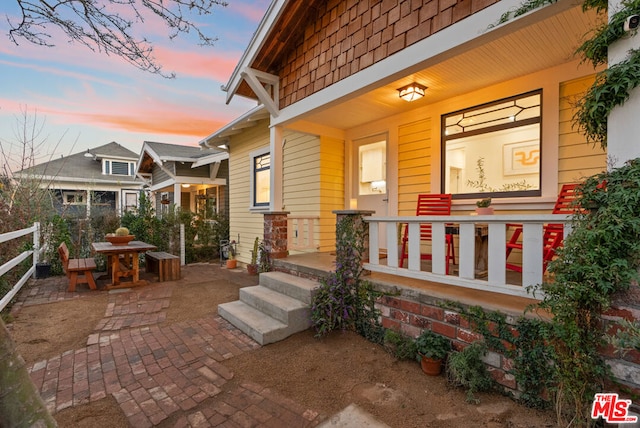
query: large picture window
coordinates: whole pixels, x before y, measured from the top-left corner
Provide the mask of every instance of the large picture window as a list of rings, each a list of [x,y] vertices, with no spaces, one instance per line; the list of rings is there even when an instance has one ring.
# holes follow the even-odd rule
[[[252,207],[261,208],[270,206],[270,172],[271,162],[270,153],[267,151],[259,151],[251,154],[252,170],[252,189]]]
[[[539,90],[444,115],[442,119],[443,136],[442,189],[444,193],[451,193],[456,198],[531,196],[540,195],[541,149],[541,91]]]

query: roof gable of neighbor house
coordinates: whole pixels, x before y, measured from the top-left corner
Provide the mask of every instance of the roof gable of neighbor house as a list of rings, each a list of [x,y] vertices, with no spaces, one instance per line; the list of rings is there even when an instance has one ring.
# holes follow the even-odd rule
[[[228,161],[228,152],[214,148],[201,148],[197,146],[187,146],[146,141],[139,158],[137,173],[152,183],[164,185],[181,177],[196,177],[205,178],[213,184],[219,176],[221,162]]]
[[[235,93],[256,99],[257,95],[241,74],[249,69],[278,76],[280,84],[278,97],[280,109],[288,106],[335,83],[359,72],[368,67],[497,2],[497,0],[450,0],[442,2],[405,0],[401,1],[355,2],[345,0],[329,2],[313,0],[309,2],[287,1],[276,2],[267,12],[249,47],[227,85],[228,98]]]
[[[51,181],[59,182],[68,181],[76,182],[80,181],[98,183],[115,183],[140,184],[141,182],[134,175],[114,174],[103,174],[103,160],[115,162],[136,162],[138,155],[115,142],[112,142],[83,152],[65,156],[19,171],[16,175],[24,177],[41,177]]]

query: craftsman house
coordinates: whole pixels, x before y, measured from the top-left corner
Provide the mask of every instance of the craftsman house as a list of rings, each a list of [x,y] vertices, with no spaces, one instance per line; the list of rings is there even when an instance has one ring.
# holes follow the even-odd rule
[[[147,141],[143,145],[137,164],[136,174],[144,181],[146,189],[151,193],[156,212],[159,216],[171,207],[180,207],[208,218],[219,212],[227,212],[228,190],[227,182],[228,172],[228,154],[225,150],[193,147]]]
[[[114,211],[119,214],[137,207],[139,194],[142,189],[143,182],[135,176],[137,155],[115,142],[111,143],[68,156],[64,156],[17,172],[14,177],[37,180],[41,188],[51,189],[58,212],[83,218],[100,211]]]
[[[637,94],[610,116],[608,152],[589,144],[573,125],[576,101],[591,86],[598,71],[574,55],[584,38],[607,17],[583,11],[581,3],[559,0],[501,22],[499,18],[521,6],[519,0],[491,0],[411,1],[407,0],[309,1],[273,0],[224,89],[229,103],[237,95],[258,101],[258,106],[200,141],[201,147],[228,147],[230,236],[238,242],[238,260],[247,264],[255,237],[264,237],[272,256],[281,258],[275,268],[308,277],[333,269],[331,252],[335,250],[336,215],[363,215],[369,226],[369,281],[400,294],[380,303],[384,325],[415,336],[426,326],[463,343],[474,335],[460,325],[460,314],[444,311],[436,302],[446,298],[518,315],[533,301],[525,286],[542,283],[546,265],[542,252],[545,224],[564,224],[564,234],[569,231],[567,214],[551,214],[563,186],[607,169],[607,156],[619,164],[640,155],[640,146],[634,144],[640,131],[640,101]],[[419,195],[452,195],[445,216],[417,217]],[[520,224],[521,244],[507,257],[506,244],[513,235],[508,225]],[[476,200],[491,197],[494,215],[475,215]],[[632,46],[638,47],[640,36],[627,37],[613,50],[620,58]],[[502,371],[501,384],[515,389],[515,381]],[[431,233],[424,233],[423,224],[431,224]],[[497,373],[503,368],[500,361],[494,367]]]

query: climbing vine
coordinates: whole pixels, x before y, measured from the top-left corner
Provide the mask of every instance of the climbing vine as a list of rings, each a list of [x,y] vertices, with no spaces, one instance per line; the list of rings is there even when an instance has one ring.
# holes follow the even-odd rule
[[[320,281],[320,285],[312,301],[312,320],[318,337],[323,336],[334,330],[353,330],[374,343],[383,343],[384,330],[379,320],[380,312],[375,306],[375,302],[383,294],[374,289],[371,283],[360,278],[363,272],[362,262],[368,240],[368,226],[360,216],[346,215],[339,218],[336,228],[336,270],[330,273],[328,277]]]

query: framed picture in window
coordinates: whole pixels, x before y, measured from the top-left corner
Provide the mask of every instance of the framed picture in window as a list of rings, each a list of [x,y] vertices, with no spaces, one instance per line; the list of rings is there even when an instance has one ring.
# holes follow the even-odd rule
[[[540,145],[538,140],[531,140],[522,142],[503,144],[503,175],[513,175],[534,174],[539,172],[540,156]]]

